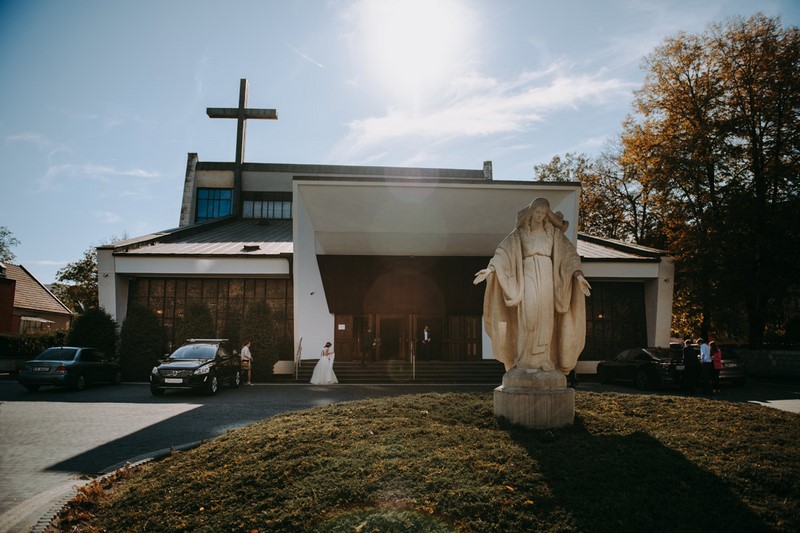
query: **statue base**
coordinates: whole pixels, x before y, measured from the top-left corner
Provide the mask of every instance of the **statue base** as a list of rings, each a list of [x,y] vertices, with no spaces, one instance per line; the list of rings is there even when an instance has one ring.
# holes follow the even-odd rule
[[[512,423],[534,429],[556,428],[574,424],[575,401],[575,391],[567,386],[566,376],[557,371],[545,371],[537,369],[511,368],[503,377],[503,384],[494,390],[494,413],[496,417],[503,418]]]

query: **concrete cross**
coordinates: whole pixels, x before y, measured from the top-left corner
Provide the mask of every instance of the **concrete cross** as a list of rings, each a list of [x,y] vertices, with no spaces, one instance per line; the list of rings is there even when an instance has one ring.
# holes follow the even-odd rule
[[[278,119],[276,109],[253,109],[247,108],[247,104],[249,87],[247,79],[240,79],[239,103],[238,108],[207,108],[207,115],[211,118],[230,118],[237,119],[237,130],[236,149],[234,169],[233,212],[238,217],[241,212],[242,164],[244,160],[246,125],[246,119]]]

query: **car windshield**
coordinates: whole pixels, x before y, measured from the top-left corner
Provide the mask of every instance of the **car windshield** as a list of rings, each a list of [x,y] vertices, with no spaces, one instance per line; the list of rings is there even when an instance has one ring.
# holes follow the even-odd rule
[[[179,348],[169,357],[172,359],[193,360],[204,359],[213,359],[216,353],[217,347],[216,345],[201,344],[189,344]]]
[[[47,349],[35,358],[37,360],[66,361],[73,361],[78,350],[74,348],[58,348],[51,348]]]

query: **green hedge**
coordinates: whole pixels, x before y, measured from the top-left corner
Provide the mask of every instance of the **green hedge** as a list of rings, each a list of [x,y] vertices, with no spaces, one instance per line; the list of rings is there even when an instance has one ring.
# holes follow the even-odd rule
[[[66,344],[65,340],[68,332],[61,330],[51,332],[31,334],[0,334],[0,356],[14,358],[32,358],[48,348],[54,346],[58,346]]]

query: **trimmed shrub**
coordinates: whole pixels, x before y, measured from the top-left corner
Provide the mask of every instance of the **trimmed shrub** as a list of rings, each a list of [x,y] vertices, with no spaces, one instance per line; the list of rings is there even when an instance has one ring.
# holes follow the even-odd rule
[[[150,372],[155,362],[163,358],[165,352],[166,336],[157,316],[152,310],[143,306],[136,305],[130,309],[122,325],[120,336],[120,366],[125,379],[137,381],[147,381]]]
[[[74,320],[66,340],[68,345],[83,347],[88,346],[97,348],[110,357],[116,357],[117,337],[116,323],[112,317],[102,309],[92,308],[80,315]]]
[[[245,310],[240,336],[241,342],[251,341],[251,351],[253,358],[253,368],[252,373],[253,381],[268,381],[272,378],[274,365],[279,359],[280,342],[276,333],[276,328],[274,316],[268,304],[262,301],[257,301],[249,304]]]
[[[215,324],[209,307],[205,302],[196,300],[189,303],[186,307],[183,319],[176,324],[175,329],[175,349],[185,343],[187,339],[194,338],[215,338]]]

